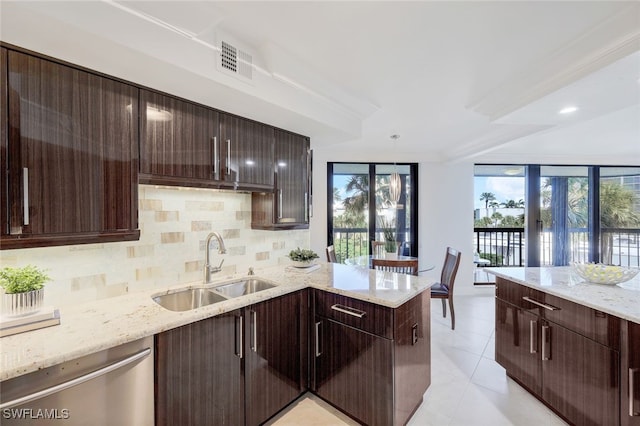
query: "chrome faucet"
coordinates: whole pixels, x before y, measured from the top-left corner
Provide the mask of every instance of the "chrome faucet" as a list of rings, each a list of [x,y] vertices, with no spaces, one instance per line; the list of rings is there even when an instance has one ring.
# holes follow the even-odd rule
[[[211,282],[211,274],[214,273],[220,272],[224,261],[223,258],[219,266],[210,266],[210,246],[211,240],[215,237],[218,243],[218,254],[225,254],[226,250],[222,236],[216,232],[212,232],[206,237],[205,250],[204,280],[205,285]]]

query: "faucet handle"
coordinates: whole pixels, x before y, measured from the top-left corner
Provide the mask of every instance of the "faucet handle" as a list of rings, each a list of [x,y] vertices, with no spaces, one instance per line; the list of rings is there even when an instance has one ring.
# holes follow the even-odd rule
[[[248,275],[253,276],[251,275],[255,275],[253,267],[249,267],[248,274]]]

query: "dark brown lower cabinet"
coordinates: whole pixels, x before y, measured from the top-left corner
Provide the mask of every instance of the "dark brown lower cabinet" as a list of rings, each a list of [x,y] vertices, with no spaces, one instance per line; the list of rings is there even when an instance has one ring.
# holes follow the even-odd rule
[[[305,351],[301,350],[301,340],[306,334],[302,331],[301,310],[306,304],[300,302],[307,292],[296,292],[164,332],[156,335],[156,425],[260,425],[298,397],[304,390],[302,379],[302,362],[307,360]]]
[[[430,383],[430,346],[429,295],[425,292],[395,309],[387,308],[337,295],[316,291],[315,309],[314,380],[312,389],[316,394],[358,421],[368,425],[404,425],[422,401],[423,395]],[[389,324],[382,324],[380,318],[386,318]],[[327,316],[317,315],[325,312]]]
[[[620,358],[619,319],[598,311],[498,278],[496,290],[496,361],[506,369],[507,374],[544,402],[571,424],[582,425],[620,425]],[[609,331],[608,335],[602,333],[603,328]]]
[[[541,340],[542,387],[542,398],[570,422],[577,425],[610,425],[619,424],[618,414],[619,410],[619,353],[607,347],[563,327],[549,322],[543,322],[541,328]]]
[[[495,353],[496,361],[506,369],[510,376],[534,393],[540,396],[542,388],[539,378],[542,374],[542,367],[540,361],[540,355],[538,346],[539,336],[538,317],[514,305],[505,302],[496,298],[496,349]]]
[[[240,327],[242,323],[242,310],[238,310],[170,330],[156,335],[156,425],[226,425],[235,426],[244,424],[244,397],[243,368],[240,338]]]
[[[640,426],[640,324],[627,321],[624,321],[622,325],[622,355],[622,360],[621,377],[622,381],[621,416],[621,424],[624,426]]]
[[[298,397],[304,391],[301,379],[301,320],[301,298],[307,293],[297,292],[253,305],[244,309],[248,330],[245,341],[246,353],[245,361],[246,391],[246,425],[259,425],[271,417]]]

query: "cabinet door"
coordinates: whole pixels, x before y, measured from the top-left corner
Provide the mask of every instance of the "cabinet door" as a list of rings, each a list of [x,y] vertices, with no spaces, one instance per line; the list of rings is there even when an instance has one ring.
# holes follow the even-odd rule
[[[9,150],[10,154],[9,174],[10,234],[28,236],[46,235],[56,240],[53,245],[77,242],[71,238],[65,241],[64,237],[85,234],[87,242],[100,241],[97,234],[118,233],[137,234],[137,180],[138,88],[70,67],[14,51],[8,51]],[[15,248],[11,244],[3,242],[3,248]]]
[[[239,310],[174,329],[156,335],[156,425],[228,425],[232,426],[244,424],[244,390],[241,366],[242,361],[241,336],[242,317]]]
[[[220,129],[223,160],[222,175],[226,185],[241,188],[273,190],[274,182],[274,155],[273,151],[274,143],[274,131],[273,127],[228,114],[221,114],[221,122]]]
[[[141,155],[140,164],[141,180],[148,183],[166,183],[171,181],[161,178],[182,178],[175,181],[184,185],[189,185],[189,179],[220,180],[220,142],[218,136],[218,115],[217,111],[171,97],[145,90],[141,90]]]
[[[496,299],[496,321],[495,340],[496,348],[495,353],[496,361],[505,368],[508,374],[535,394],[541,395],[541,362],[538,317],[500,299]]]
[[[276,191],[277,202],[275,215],[277,223],[309,223],[309,213],[308,209],[309,197],[308,179],[309,157],[308,151],[309,147],[308,139],[302,136],[277,129],[275,133]]]
[[[0,172],[0,206],[0,235],[5,235],[9,234],[9,216],[7,206],[9,206],[9,191],[7,169],[8,171],[8,148],[7,131],[8,127],[7,123],[8,119],[7,98],[8,83],[7,76],[7,49],[0,47]]]
[[[541,349],[543,374],[542,378],[543,386],[542,396],[545,400],[572,423],[580,425],[619,424],[619,355],[616,351],[553,323],[544,322],[541,326]]]
[[[300,352],[301,342],[300,292],[266,301],[246,308],[247,330],[245,344],[246,349],[245,370],[247,407],[246,414],[246,425],[260,425],[302,394]]]
[[[393,423],[393,407],[394,403],[393,384],[393,341],[367,333],[321,317],[316,317],[317,344],[315,348],[315,392],[321,397],[365,424],[370,425],[389,425]]]
[[[624,426],[640,426],[640,324],[629,322],[623,322],[622,338],[622,365],[621,376],[622,380],[621,399],[621,424]]]

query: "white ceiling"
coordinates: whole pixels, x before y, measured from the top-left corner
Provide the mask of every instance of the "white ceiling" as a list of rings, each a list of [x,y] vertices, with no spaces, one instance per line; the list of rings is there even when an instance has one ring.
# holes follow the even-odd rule
[[[398,2],[311,2],[173,2],[169,1],[125,2],[0,2],[2,40],[104,71],[133,81],[309,135],[315,148],[341,149],[346,152],[391,151],[413,158],[444,161],[600,163],[640,164],[640,2],[585,1],[549,2],[504,1]],[[253,54],[254,78],[249,84],[220,72],[215,64],[216,47],[222,38]],[[558,116],[557,111],[570,103],[581,108],[571,116]],[[400,139],[392,144],[390,134],[400,134]]]

